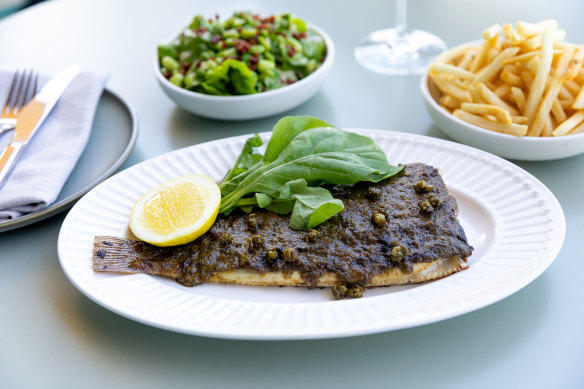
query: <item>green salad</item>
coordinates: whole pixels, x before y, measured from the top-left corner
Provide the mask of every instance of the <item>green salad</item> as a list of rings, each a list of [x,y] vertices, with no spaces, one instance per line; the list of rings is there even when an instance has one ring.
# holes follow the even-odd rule
[[[323,37],[307,27],[304,21],[288,13],[264,17],[248,12],[236,12],[229,19],[222,21],[217,16],[211,20],[197,14],[189,26],[182,31],[170,44],[158,45],[158,56],[160,69],[165,78],[179,87],[202,93],[214,95],[244,95],[273,90],[293,83],[307,76],[316,70],[325,59],[327,50]]]
[[[247,139],[240,154],[220,185],[221,196],[220,213],[227,215],[237,208],[249,213],[255,207],[263,208],[279,214],[291,214],[289,226],[297,230],[308,230],[322,223],[342,210],[344,206],[341,200],[333,198],[332,194],[322,185],[327,184],[339,184],[350,185],[361,181],[378,182],[399,173],[404,167],[389,165],[385,153],[373,140],[365,136],[345,131],[314,117],[308,116],[288,116],[278,121],[272,130],[272,134],[263,154],[256,150],[264,143],[257,134]]]

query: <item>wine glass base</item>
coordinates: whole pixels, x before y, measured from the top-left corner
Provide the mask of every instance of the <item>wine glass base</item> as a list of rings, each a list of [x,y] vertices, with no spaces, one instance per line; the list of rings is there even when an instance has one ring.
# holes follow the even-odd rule
[[[430,33],[419,30],[408,31],[400,34],[395,28],[376,31],[369,34],[359,46],[355,48],[354,55],[358,62],[367,69],[379,73],[393,75],[414,75],[421,74],[435,57],[446,50],[446,45],[441,39]]]

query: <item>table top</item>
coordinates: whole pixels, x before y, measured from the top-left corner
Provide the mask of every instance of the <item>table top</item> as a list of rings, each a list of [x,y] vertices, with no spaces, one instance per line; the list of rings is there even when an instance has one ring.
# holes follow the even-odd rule
[[[389,386],[422,388],[561,387],[584,387],[584,311],[579,299],[584,295],[580,274],[584,271],[580,241],[584,223],[582,200],[584,155],[548,162],[515,162],[545,184],[557,196],[566,216],[567,232],[564,246],[554,263],[538,279],[508,298],[477,311],[429,325],[385,333],[340,339],[260,342],[213,339],[174,333],[135,322],[104,309],[84,296],[66,278],[57,259],[57,237],[66,212],[27,227],[0,233],[0,278],[1,316],[0,387],[154,387],[187,385],[197,387],[329,387]],[[227,15],[243,7],[239,1],[210,2],[181,0],[165,2],[98,0],[60,0],[39,4],[0,21],[0,66],[14,68],[32,64],[51,74],[74,62],[87,69],[109,69],[109,86],[133,106],[140,122],[140,134],[134,150],[122,169],[168,151],[219,138],[269,130],[281,115],[243,122],[224,122],[197,117],[176,107],[158,87],[150,66],[156,45],[188,23],[195,13]],[[370,73],[358,66],[351,53],[363,35],[394,24],[394,3],[371,0],[351,1],[255,1],[244,5],[262,14],[291,11],[327,31],[336,43],[337,55],[330,77],[317,95],[285,115],[313,115],[341,127],[395,130],[447,139],[424,110],[418,77],[388,77]],[[408,26],[429,31],[443,38],[449,47],[477,38],[490,24],[555,18],[572,42],[584,42],[584,28],[576,15],[584,13],[584,3],[577,1],[513,1],[468,2],[460,0],[427,1],[413,0],[408,3]]]

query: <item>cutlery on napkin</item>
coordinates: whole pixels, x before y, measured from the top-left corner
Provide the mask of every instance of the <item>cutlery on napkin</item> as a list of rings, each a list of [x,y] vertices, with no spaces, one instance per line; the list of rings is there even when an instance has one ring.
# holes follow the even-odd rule
[[[43,209],[54,202],[82,153],[89,138],[96,109],[108,76],[106,72],[81,72],[73,79],[40,128],[24,150],[8,179],[0,189],[0,221],[14,219]],[[0,69],[0,102],[6,98],[14,72]],[[4,150],[11,140],[13,134],[7,133],[0,136],[0,150]],[[44,86],[50,77],[40,76],[40,87]]]

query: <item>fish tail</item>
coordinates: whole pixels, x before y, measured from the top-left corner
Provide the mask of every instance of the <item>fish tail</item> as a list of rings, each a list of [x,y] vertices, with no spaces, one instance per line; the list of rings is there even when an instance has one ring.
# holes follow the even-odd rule
[[[92,258],[93,266],[93,270],[97,272],[141,273],[166,276],[174,278],[178,276],[177,266],[174,266],[164,259],[169,257],[164,252],[164,248],[152,248],[146,253],[141,254],[136,248],[136,246],[144,243],[110,236],[96,236],[94,240],[94,245]]]
[[[136,253],[130,248],[127,240],[108,236],[95,236],[92,259],[93,263],[93,270],[97,272],[110,272],[133,273],[141,272],[141,270],[134,265],[137,258]]]

